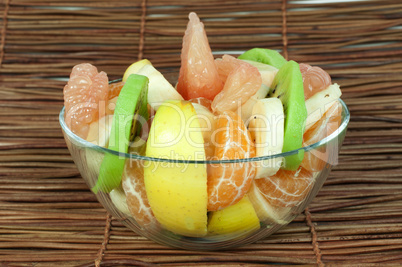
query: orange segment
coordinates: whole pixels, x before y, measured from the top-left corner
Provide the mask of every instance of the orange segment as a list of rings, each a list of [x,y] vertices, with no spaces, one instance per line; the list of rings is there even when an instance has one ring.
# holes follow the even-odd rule
[[[125,83],[125,82],[120,81],[122,82],[118,82],[109,84],[109,89],[108,98],[109,100],[119,95],[121,90],[123,87]]]
[[[313,67],[307,64],[301,63],[299,66],[303,79],[303,83],[305,99],[306,100],[312,96],[316,93],[321,91],[325,89],[329,86],[331,85],[331,78],[328,73],[319,67],[315,66]]]
[[[241,200],[250,188],[253,179],[255,175],[255,167],[250,163],[241,163],[233,164],[227,163],[227,164],[208,165],[208,180],[207,184],[208,192],[208,210],[213,211],[217,211],[234,204]],[[217,122],[217,128],[215,138],[215,145],[214,160],[240,159],[254,157],[255,155],[255,147],[251,140],[250,134],[239,116],[235,112],[227,111],[218,117]]]
[[[262,82],[261,75],[257,68],[248,63],[244,62],[233,57],[232,56],[224,55],[222,60],[216,60],[215,63],[218,67],[219,72],[221,77],[225,82],[224,88],[214,99],[211,106],[213,111],[219,113],[230,110],[235,111],[260,89]]]
[[[124,191],[126,195],[127,203],[129,210],[131,214],[140,226],[144,227],[148,227],[154,224],[156,220],[149,204],[145,189],[144,177],[144,173],[143,168],[140,163],[133,160],[127,160],[125,166],[122,178],[122,186]]]
[[[203,24],[194,12],[192,12],[188,15],[190,20],[187,26],[183,40],[181,55],[181,65],[177,87],[178,91],[186,100],[199,97],[204,97],[211,100],[223,89],[223,83],[220,79],[215,65],[212,53]]]
[[[98,73],[97,68],[92,65],[87,63],[83,63],[75,66],[72,71],[68,82],[63,90],[65,110],[65,120],[68,127],[76,134],[82,138],[86,139],[89,129],[89,124],[104,116],[106,112],[105,108],[108,97],[108,78],[105,72]]]
[[[341,104],[337,101],[324,113],[323,117],[312,126],[309,130],[304,133],[303,138],[303,146],[308,146],[313,144],[323,139],[331,134],[338,129],[341,122],[341,114],[342,108]],[[315,148],[305,153],[301,166],[306,169],[313,172],[322,170],[325,166],[328,160],[328,152],[325,145]]]
[[[310,190],[313,184],[313,174],[305,169],[300,167],[297,171],[289,171],[281,169],[273,176],[254,180],[256,185],[262,194],[272,206],[289,207],[296,206],[302,202],[307,194]]]

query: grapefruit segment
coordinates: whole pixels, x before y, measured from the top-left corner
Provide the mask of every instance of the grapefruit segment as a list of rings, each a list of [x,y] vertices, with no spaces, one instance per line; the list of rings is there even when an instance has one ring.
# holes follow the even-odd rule
[[[319,121],[312,126],[309,130],[304,133],[303,138],[303,146],[308,146],[320,141],[331,134],[338,129],[341,122],[341,116],[342,106],[337,100],[325,113]],[[324,145],[306,152],[305,151],[305,156],[301,164],[304,168],[310,171],[314,172],[322,170],[325,166],[328,161],[328,152],[325,145]]]
[[[260,88],[262,84],[262,80],[261,75],[257,68],[248,63],[227,55],[225,55],[221,60],[217,60],[216,64],[218,67],[220,75],[226,81],[223,90],[213,99],[211,107],[214,112],[221,113],[224,111],[235,111],[255,94]]]
[[[329,86],[331,85],[331,78],[328,73],[319,67],[315,66],[313,67],[307,64],[303,63],[301,63],[300,65],[299,63],[300,70],[302,74],[304,91],[305,100],[309,99],[310,97],[319,92],[325,89]]]
[[[98,73],[97,68],[88,63],[84,63],[75,66],[72,71],[68,82],[63,90],[65,110],[65,122],[72,132],[84,139],[86,139],[89,129],[89,125],[105,115],[105,106],[108,99],[108,78],[105,72]]]
[[[92,78],[98,74],[97,68],[91,64],[89,63],[83,63],[75,66],[74,66],[70,75],[70,78],[73,78],[77,76],[86,76],[92,79]]]
[[[186,100],[199,97],[204,97],[211,100],[223,89],[223,83],[220,78],[216,67],[214,63],[214,59],[212,53],[203,24],[195,13],[191,12],[189,15],[189,21],[183,40],[181,55],[181,65],[177,87],[178,91]]]

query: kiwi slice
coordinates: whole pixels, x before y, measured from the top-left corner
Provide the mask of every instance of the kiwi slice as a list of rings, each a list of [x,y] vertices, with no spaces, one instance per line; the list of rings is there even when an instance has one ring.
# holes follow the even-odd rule
[[[294,61],[288,61],[280,68],[274,79],[269,93],[269,97],[276,97],[281,100],[284,108],[285,119],[284,124],[284,140],[282,152],[286,152],[297,149],[302,147],[303,136],[307,114],[304,97],[304,92],[302,75],[299,68],[299,64]],[[288,170],[296,170],[302,161],[304,156],[304,150],[299,150],[300,153],[285,157],[282,168]]]
[[[268,49],[258,48],[254,48],[245,52],[241,55],[238,58],[238,59],[255,61],[258,62],[270,65],[278,69],[279,69],[287,62],[283,56],[278,52],[274,50]]]
[[[141,130],[141,123],[139,123],[139,115],[147,121],[149,116],[147,108],[148,78],[144,76],[135,74],[131,74],[128,78],[119,95],[116,103],[109,140],[109,149],[122,153],[127,153],[131,142],[138,136]],[[125,162],[125,157],[108,153],[104,157],[100,169],[98,179],[96,185],[91,189],[95,194],[100,190],[103,192],[108,193],[113,189],[119,186],[121,181]]]

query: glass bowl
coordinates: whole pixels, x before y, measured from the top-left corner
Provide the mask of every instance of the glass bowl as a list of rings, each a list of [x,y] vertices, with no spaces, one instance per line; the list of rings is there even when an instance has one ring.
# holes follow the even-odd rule
[[[167,159],[146,157],[131,153],[121,153],[96,145],[77,136],[68,128],[64,120],[64,108],[60,111],[59,120],[66,143],[74,161],[89,188],[94,188],[97,182],[102,161],[105,156],[118,158],[125,161],[125,166],[137,166],[135,172],[142,176],[145,168],[158,166],[166,170],[178,168],[209,168],[213,166],[225,166],[229,168],[262,164],[268,161],[297,154],[304,150],[304,154],[313,153],[319,157],[325,156],[325,164],[322,169],[313,173],[312,182],[305,189],[302,199],[286,207],[282,205],[274,205],[261,195],[248,193],[248,201],[237,210],[233,210],[222,215],[217,212],[205,212],[203,220],[208,216],[210,228],[199,230],[199,225],[197,221],[185,221],[189,218],[181,215],[196,210],[183,210],[190,206],[182,207],[177,206],[174,210],[163,210],[162,206],[158,212],[159,216],[157,220],[150,224],[146,224],[142,219],[135,219],[128,208],[124,191],[118,188],[109,193],[105,193],[99,190],[96,194],[97,199],[111,215],[136,233],[158,243],[182,249],[207,251],[218,250],[241,246],[258,241],[271,235],[290,222],[303,211],[306,207],[315,197],[327,178],[333,165],[337,164],[338,153],[345,136],[350,117],[348,109],[344,102],[339,98],[342,107],[341,122],[337,130],[317,143],[296,150],[274,155],[236,160],[212,161],[171,160]],[[199,185],[190,183],[188,192],[182,192],[188,196]],[[251,202],[254,212],[246,209]],[[166,202],[173,203],[173,198],[166,197]],[[161,185],[157,190],[164,191],[165,187]],[[196,201],[190,197],[187,201]],[[163,222],[159,223],[160,215]],[[200,190],[205,190],[205,185]],[[257,222],[254,221],[257,215]]]

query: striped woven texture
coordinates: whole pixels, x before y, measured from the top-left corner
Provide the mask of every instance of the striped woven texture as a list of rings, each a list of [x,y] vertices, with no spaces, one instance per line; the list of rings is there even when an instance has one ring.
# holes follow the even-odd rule
[[[402,2],[396,0],[335,1],[328,3],[309,1],[160,0],[156,1],[56,0],[0,0],[0,47],[0,266],[134,266],[173,265],[192,266],[296,264],[314,266],[349,266],[357,263],[363,266],[402,265]],[[344,99],[351,111],[351,121],[338,163],[315,200],[296,220],[269,238],[247,246],[221,252],[199,252],[180,250],[159,245],[135,234],[108,215],[84,183],[67,150],[58,121],[58,114],[63,104],[62,88],[74,64],[89,62],[108,73],[111,79],[118,78],[131,63],[141,58],[147,58],[163,72],[177,71],[180,61],[181,40],[191,11],[195,11],[204,22],[212,49],[217,56],[227,53],[237,55],[242,51],[255,47],[276,49],[290,59],[320,66],[329,72],[335,82],[341,85]]]

